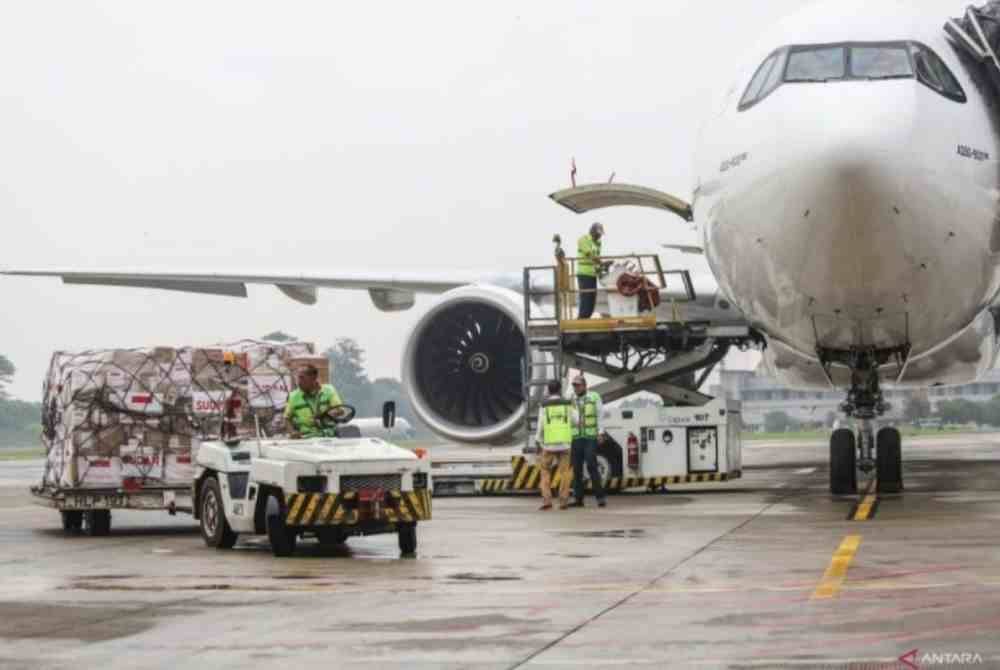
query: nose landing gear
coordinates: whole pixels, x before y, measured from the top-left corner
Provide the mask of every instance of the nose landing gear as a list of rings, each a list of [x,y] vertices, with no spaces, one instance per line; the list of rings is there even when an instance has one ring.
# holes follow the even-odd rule
[[[881,493],[897,493],[902,491],[901,434],[895,427],[882,427],[876,431],[875,420],[892,408],[884,399],[879,382],[878,367],[895,355],[904,361],[910,348],[906,346],[891,351],[854,351],[831,355],[835,352],[819,352],[825,367],[835,361],[848,365],[851,369],[851,384],[846,401],[841,405],[841,409],[847,416],[856,419],[858,426],[857,433],[847,429],[834,430],[830,440],[830,492],[836,495],[847,495],[857,493],[857,470],[867,474],[874,472],[877,480],[877,490]]]

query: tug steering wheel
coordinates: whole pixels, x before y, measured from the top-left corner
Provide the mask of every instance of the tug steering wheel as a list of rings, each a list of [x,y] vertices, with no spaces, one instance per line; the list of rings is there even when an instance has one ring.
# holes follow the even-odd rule
[[[357,412],[355,407],[346,404],[343,404],[332,407],[331,410],[323,417],[337,425],[347,424],[355,418]],[[339,416],[330,415],[333,410],[343,410],[343,413]]]

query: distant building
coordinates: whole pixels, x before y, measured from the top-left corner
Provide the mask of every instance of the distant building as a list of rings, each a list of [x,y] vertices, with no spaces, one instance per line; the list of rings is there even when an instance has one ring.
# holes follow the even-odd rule
[[[846,397],[842,390],[799,390],[782,386],[773,378],[748,370],[722,370],[720,374],[720,383],[718,387],[713,387],[712,394],[742,401],[743,405],[743,420],[748,429],[758,431],[763,429],[765,415],[772,412],[784,412],[798,422],[807,423],[826,423],[831,412],[838,418],[842,417],[839,407]],[[1000,370],[990,370],[980,381],[959,386],[935,387],[926,391],[933,410],[937,411],[937,404],[944,400],[964,399],[976,402],[985,402],[1000,393]],[[908,397],[915,391],[886,388],[883,395],[892,406],[887,418],[901,419]]]

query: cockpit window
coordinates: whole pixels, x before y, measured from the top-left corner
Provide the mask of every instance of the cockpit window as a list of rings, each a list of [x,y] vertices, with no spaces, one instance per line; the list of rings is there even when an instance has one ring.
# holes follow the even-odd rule
[[[846,66],[845,50],[843,46],[832,47],[798,48],[792,51],[789,57],[784,79],[787,82],[825,82],[831,80],[844,78]]]
[[[883,43],[851,43],[785,47],[772,53],[756,71],[741,100],[738,109],[743,111],[759,102],[784,83],[822,83],[850,80],[879,80],[915,78],[938,93],[957,102],[966,102],[966,97],[958,81],[941,58],[926,46],[915,42],[902,41]]]
[[[913,77],[913,70],[906,45],[881,45],[877,46],[854,46],[850,50],[851,75],[857,78],[878,79],[909,78]]]
[[[780,50],[768,57],[758,69],[750,83],[740,102],[739,109],[745,109],[760,101],[780,85],[785,66],[787,50]]]
[[[926,46],[919,44],[912,44],[910,50],[918,80],[929,87],[944,96],[959,102],[966,102],[966,97],[960,84],[944,62],[932,51]]]
[[[758,69],[747,88],[740,103],[741,107],[749,106],[759,99],[761,91],[765,82],[774,68],[776,59],[776,55],[771,55]]]

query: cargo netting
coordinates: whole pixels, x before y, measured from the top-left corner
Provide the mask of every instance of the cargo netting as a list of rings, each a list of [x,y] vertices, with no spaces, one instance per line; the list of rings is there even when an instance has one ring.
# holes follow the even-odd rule
[[[290,391],[295,388],[295,373],[302,365],[317,365],[323,378],[329,377],[327,360],[315,357],[312,343],[278,343],[246,340],[205,347],[92,350],[73,353],[54,353],[43,389],[43,441],[47,453],[42,488],[93,488],[190,484],[199,443],[223,437],[234,439],[256,436],[258,429],[267,436],[282,432],[283,412]]]

